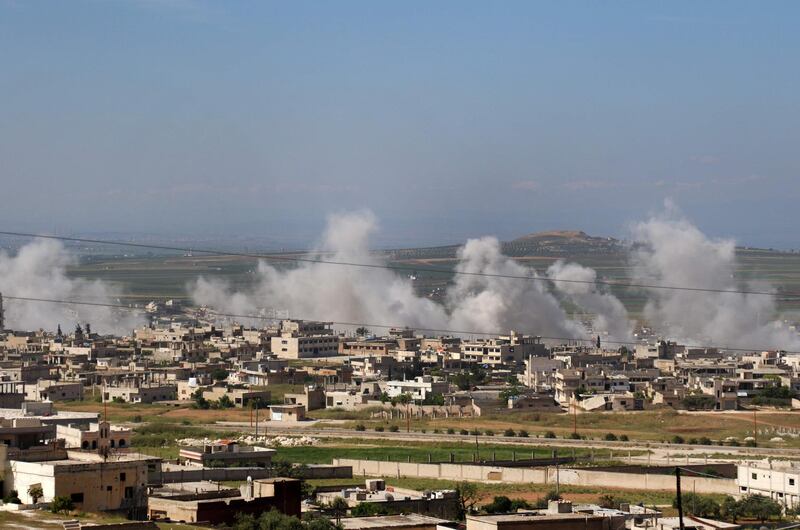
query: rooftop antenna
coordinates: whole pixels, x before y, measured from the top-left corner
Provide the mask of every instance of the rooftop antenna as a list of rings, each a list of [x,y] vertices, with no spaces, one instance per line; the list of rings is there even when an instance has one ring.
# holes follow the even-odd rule
[[[5,327],[4,317],[3,298],[1,291],[0,293],[0,331],[1,331],[6,328]]]

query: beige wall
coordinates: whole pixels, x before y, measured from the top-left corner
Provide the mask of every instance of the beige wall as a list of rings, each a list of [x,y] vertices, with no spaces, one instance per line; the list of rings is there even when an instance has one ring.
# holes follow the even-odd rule
[[[484,481],[488,480],[501,482],[524,483],[555,484],[556,480],[563,485],[598,486],[625,489],[660,490],[675,490],[675,476],[650,474],[614,473],[584,469],[570,469],[550,467],[544,468],[517,468],[473,465],[467,464],[427,464],[349,459],[333,459],[333,465],[353,466],[353,476],[418,477],[451,480]],[[682,477],[682,486],[688,491],[703,493],[738,494],[738,488],[735,480],[698,477]]]

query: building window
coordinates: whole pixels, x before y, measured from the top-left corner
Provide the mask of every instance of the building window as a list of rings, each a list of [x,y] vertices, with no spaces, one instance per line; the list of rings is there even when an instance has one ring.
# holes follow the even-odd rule
[[[789,485],[791,486],[795,485],[795,479],[793,478],[789,478]]]
[[[752,473],[751,476],[751,478],[755,480],[756,478],[757,480],[757,473]]]
[[[106,490],[110,492],[111,490],[112,492],[112,486],[110,485],[109,484],[106,488]]]
[[[124,492],[124,496],[126,499],[130,499],[134,497],[134,488],[130,486],[126,487],[125,488]]]
[[[126,473],[122,472],[119,477],[120,482],[125,482],[126,478]]]
[[[71,493],[70,498],[73,502],[80,503],[84,502],[84,495],[81,491],[80,493]]]

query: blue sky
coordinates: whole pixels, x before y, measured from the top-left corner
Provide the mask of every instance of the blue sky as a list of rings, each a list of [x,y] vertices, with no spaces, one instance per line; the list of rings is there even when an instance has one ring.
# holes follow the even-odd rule
[[[381,218],[380,244],[432,244],[459,241],[468,236],[494,234],[507,238],[544,229],[582,229],[593,234],[622,236],[630,223],[658,209],[668,197],[705,231],[755,245],[800,248],[794,228],[800,221],[800,70],[799,4],[795,2],[530,2],[268,2],[136,0],[46,1],[0,0],[0,178],[4,195],[0,215],[2,229],[42,230],[59,233],[116,231],[174,234],[246,234],[300,242],[313,238],[329,213],[369,207]]]

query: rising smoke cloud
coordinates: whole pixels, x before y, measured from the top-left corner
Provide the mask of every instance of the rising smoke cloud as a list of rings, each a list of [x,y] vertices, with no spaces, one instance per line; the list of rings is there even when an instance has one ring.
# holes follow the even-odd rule
[[[633,334],[634,322],[629,319],[627,310],[619,299],[610,293],[600,291],[595,283],[597,276],[596,270],[574,263],[569,263],[559,260],[547,269],[547,277],[554,281],[554,288],[580,309],[589,313],[593,316],[592,321],[592,330],[607,332],[609,340],[618,341],[629,341]]]
[[[7,296],[26,297],[65,300],[81,300],[104,303],[117,303],[118,291],[105,282],[70,278],[67,274],[67,267],[76,263],[75,258],[58,242],[50,240],[39,240],[23,246],[16,255],[12,256],[5,252],[0,252],[0,292]],[[59,324],[65,333],[71,332],[74,325],[90,323],[94,332],[125,334],[144,321],[131,312],[118,313],[110,308],[91,306],[74,306],[59,304],[5,300],[6,328],[30,330],[42,328],[53,332]]]
[[[541,282],[495,277],[459,275],[446,293],[443,305],[416,294],[411,280],[390,270],[302,262],[297,268],[279,270],[262,261],[258,266],[254,290],[247,295],[233,290],[230,284],[214,279],[200,278],[191,289],[193,301],[225,313],[250,314],[263,307],[287,310],[290,316],[298,318],[399,325],[421,328],[494,333],[515,329],[519,331],[570,337],[586,336],[581,324],[570,320],[556,299]],[[379,265],[383,263],[369,252],[369,236],[378,228],[374,215],[368,212],[330,216],[325,233],[313,254],[321,259]],[[501,254],[499,242],[493,237],[468,241],[459,252],[457,271],[523,276],[534,273]]]
[[[492,237],[469,240],[458,252],[456,271],[489,275],[456,275],[440,304],[415,293],[412,280],[391,270],[308,263],[289,269],[278,269],[264,262],[258,264],[254,288],[246,293],[237,291],[229,284],[215,279],[201,278],[189,288],[194,302],[226,313],[252,314],[263,308],[284,309],[291,317],[345,322],[402,325],[414,328],[497,333],[511,330],[554,337],[588,338],[588,329],[568,315],[560,302],[562,298],[592,316],[591,332],[606,334],[607,340],[630,341],[634,325],[620,299],[596,286],[597,271],[582,265],[560,261],[549,267],[543,276],[503,255],[499,241]],[[774,323],[775,301],[771,296],[648,289],[644,317],[667,337],[691,343],[782,349],[800,348],[797,334]],[[646,284],[709,287],[713,289],[733,290],[742,287],[734,277],[736,262],[733,241],[709,239],[670,207],[667,212],[633,226],[629,258],[636,282]],[[324,234],[312,255],[323,260],[382,265],[382,261],[369,252],[369,236],[378,228],[374,215],[368,212],[331,216]],[[501,276],[523,276],[553,280],[576,280],[584,283],[529,281]],[[746,288],[764,290],[769,286],[747,283]]]
[[[644,309],[644,317],[668,336],[688,342],[754,349],[786,349],[797,350],[800,346],[800,337],[774,320],[776,313],[774,296],[737,293],[717,293],[677,290],[652,289],[647,291],[648,299]],[[634,277],[638,283],[671,286],[685,286],[719,290],[769,291],[770,286],[762,282],[738,281],[736,277],[735,241],[727,239],[710,239],[684,217],[671,202],[667,204],[664,212],[632,227],[634,242],[629,253]]]

